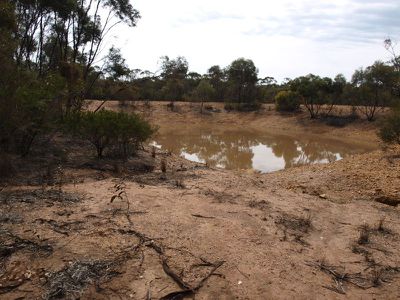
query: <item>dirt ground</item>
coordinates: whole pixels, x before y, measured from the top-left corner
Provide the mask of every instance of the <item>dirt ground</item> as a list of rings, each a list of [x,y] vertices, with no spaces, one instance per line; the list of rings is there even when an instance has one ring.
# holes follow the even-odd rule
[[[213,169],[158,150],[154,159],[147,148],[136,158],[126,163],[110,160],[99,162],[88,155],[91,151],[88,144],[68,141],[55,137],[50,156],[41,152],[46,140],[36,145],[35,156],[14,160],[17,174],[0,184],[0,299],[11,299],[250,299],[400,299],[400,162],[399,149],[378,150],[325,165],[303,166],[267,174]],[[158,103],[146,112],[146,117],[159,125],[161,130],[173,122],[175,126],[196,126],[205,117],[211,122],[225,122],[234,126],[253,126],[270,130],[287,130],[316,133],[340,139],[351,139],[361,143],[378,143],[374,124],[358,121],[343,127],[333,127],[308,120],[305,114],[282,116],[266,108],[262,113],[234,113],[216,112],[200,115],[188,104],[183,104],[174,112],[167,111],[164,103]],[[166,174],[160,171],[162,160],[167,164]],[[120,109],[116,103],[109,103],[108,108]]]

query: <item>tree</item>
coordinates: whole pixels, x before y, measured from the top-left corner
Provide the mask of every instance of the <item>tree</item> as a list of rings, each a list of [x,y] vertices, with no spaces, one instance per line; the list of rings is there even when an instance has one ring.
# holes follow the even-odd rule
[[[395,48],[395,43],[394,45],[393,41],[389,38],[384,41],[384,45],[387,50],[391,55],[392,57],[390,61],[390,65],[393,66],[397,74],[397,77],[394,84],[393,90],[393,94],[398,97],[400,97],[400,56],[397,52]]]
[[[162,94],[165,99],[172,101],[181,100],[185,92],[185,79],[189,68],[187,60],[183,57],[178,57],[175,59],[171,59],[167,56],[163,56],[165,57],[161,57],[161,77],[164,82],[164,85],[162,89]]]
[[[104,73],[108,75],[110,79],[114,80],[129,79],[130,75],[134,72],[126,65],[126,61],[122,56],[120,49],[118,49],[113,46],[114,47],[111,47],[108,54],[106,58],[106,64],[104,69]]]
[[[336,75],[332,83],[332,95],[333,99],[332,103],[337,104],[344,104],[343,94],[347,84],[347,81],[344,75],[343,74],[339,74],[337,75]]]
[[[252,60],[240,58],[231,63],[227,68],[226,72],[229,86],[230,86],[231,92],[232,97],[235,102],[241,103],[245,102],[250,103],[255,102],[256,92],[256,84],[258,80],[258,70],[255,66]]]
[[[209,80],[210,84],[211,84],[215,91],[214,98],[214,100],[220,101],[224,99],[225,95],[225,91],[226,75],[224,71],[225,70],[222,70],[220,66],[216,65],[214,65],[208,69],[206,76]]]
[[[393,96],[392,92],[395,85],[398,75],[393,66],[390,66],[377,60],[373,65],[369,66],[365,70],[361,68],[355,71],[352,77],[352,84],[354,88],[355,100],[360,110],[366,117],[368,121],[373,121],[376,113],[379,107],[387,106],[393,104]]]
[[[398,108],[393,109],[391,113],[387,116],[386,116],[382,122],[381,121],[380,128],[378,134],[382,141],[389,144],[394,144],[396,143],[400,145],[400,107],[396,107]]]
[[[206,101],[212,99],[213,95],[214,95],[215,91],[213,87],[207,80],[203,79],[204,80],[201,80],[199,84],[194,91],[194,96],[196,99],[197,100],[201,102],[201,113],[203,113],[203,107],[204,101]]]
[[[23,154],[27,153],[35,137],[56,125],[58,120],[72,111],[79,111],[85,98],[101,73],[95,65],[105,38],[112,28],[118,24],[123,23],[135,27],[139,14],[132,6],[129,0],[68,0],[64,1],[48,0],[5,0],[0,2],[0,61],[2,68],[0,76],[0,147],[11,151],[16,149]]]
[[[150,124],[138,115],[132,113],[130,114],[119,112],[119,113],[102,109],[97,112],[88,111],[71,114],[66,117],[64,121],[66,131],[79,136],[87,140],[96,148],[97,155],[98,159],[103,157],[105,149],[112,146],[117,146],[119,153],[123,158],[128,158],[128,156],[134,154],[139,145],[150,137],[156,131]]]
[[[276,79],[272,77],[268,76],[267,77],[261,78],[258,81],[258,98],[262,100],[264,102],[272,102],[280,91],[285,89],[284,85],[278,85]]]
[[[134,27],[139,16],[138,11],[134,9],[129,0],[69,0],[65,1],[47,0],[17,0],[15,6],[17,24],[16,37],[18,44],[15,54],[17,65],[25,67],[32,71],[38,72],[38,76],[42,78],[55,71],[60,71],[68,82],[68,91],[65,106],[66,111],[79,109],[83,100],[93,85],[92,81],[97,79],[100,73],[95,76],[90,76],[94,70],[94,66],[105,38],[112,28],[121,23]]]
[[[310,115],[310,118],[316,118],[318,117],[322,107],[324,104],[328,103],[329,98],[332,93],[332,80],[329,78],[322,78],[312,74],[307,75],[299,77],[290,81],[289,84],[291,90],[298,93],[302,99],[303,103]]]
[[[290,91],[280,91],[276,96],[275,98],[276,108],[277,111],[285,111],[292,112],[298,110],[300,107],[301,101],[299,96],[296,92]]]

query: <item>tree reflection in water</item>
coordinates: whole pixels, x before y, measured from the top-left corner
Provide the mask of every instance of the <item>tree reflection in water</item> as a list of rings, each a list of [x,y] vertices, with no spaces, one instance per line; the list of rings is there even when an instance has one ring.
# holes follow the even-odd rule
[[[160,145],[163,149],[168,150],[176,154],[180,154],[191,160],[201,162],[206,162],[210,166],[216,166],[228,169],[254,169],[264,172],[268,172],[304,164],[323,163],[332,162],[350,154],[367,152],[372,149],[363,146],[341,142],[336,140],[324,139],[317,136],[307,135],[294,137],[285,135],[268,134],[244,129],[240,130],[227,130],[221,133],[213,133],[212,129],[204,128],[193,130],[168,132],[158,135],[155,140],[156,144]]]

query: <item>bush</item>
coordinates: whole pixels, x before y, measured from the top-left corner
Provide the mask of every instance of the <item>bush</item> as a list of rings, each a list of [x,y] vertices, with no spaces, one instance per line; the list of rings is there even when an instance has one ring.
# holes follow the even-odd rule
[[[359,118],[357,115],[350,114],[350,115],[339,116],[325,115],[321,115],[322,121],[329,126],[336,127],[344,127],[351,123],[355,121]]]
[[[261,109],[262,105],[261,103],[257,102],[250,102],[246,103],[225,103],[224,108],[228,111],[237,110],[235,111],[246,112],[257,111]]]
[[[290,112],[297,111],[300,107],[300,105],[301,101],[299,96],[296,92],[290,91],[281,91],[276,95],[275,99],[276,109],[278,111],[285,111]]]
[[[122,112],[118,112],[103,110],[96,112],[83,112],[71,114],[66,118],[65,123],[67,131],[86,139],[95,146],[99,158],[103,157],[104,150],[108,147],[114,147],[122,158],[126,158],[135,153],[141,143],[145,141],[152,136],[155,130],[149,123],[136,114],[129,114]]]
[[[395,109],[382,121],[380,125],[380,129],[378,134],[382,141],[389,144],[394,144],[396,143],[400,145],[400,108],[396,108],[398,109]]]

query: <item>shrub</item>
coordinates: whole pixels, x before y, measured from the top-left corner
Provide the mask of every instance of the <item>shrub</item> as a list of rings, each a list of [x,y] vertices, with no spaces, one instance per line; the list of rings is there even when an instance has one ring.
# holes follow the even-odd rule
[[[15,174],[15,170],[13,165],[11,157],[4,153],[0,152],[0,178],[5,178],[10,177]]]
[[[149,123],[136,114],[129,114],[122,112],[118,112],[103,110],[96,112],[83,112],[71,114],[66,118],[65,122],[67,131],[86,139],[95,146],[99,158],[103,157],[104,149],[112,146],[116,148],[119,155],[125,158],[134,154],[142,142],[151,137],[155,130]]]
[[[300,105],[301,101],[299,96],[296,92],[290,91],[280,91],[276,96],[275,98],[276,108],[277,111],[287,111],[291,112],[296,111],[300,108]]]
[[[242,103],[225,103],[224,108],[228,111],[234,110],[242,112],[246,112],[257,111],[261,109],[262,105],[261,103],[257,102],[246,102]]]
[[[378,134],[382,141],[389,144],[394,144],[396,143],[400,145],[400,108],[396,108],[398,109],[395,109],[381,122],[380,127]]]

